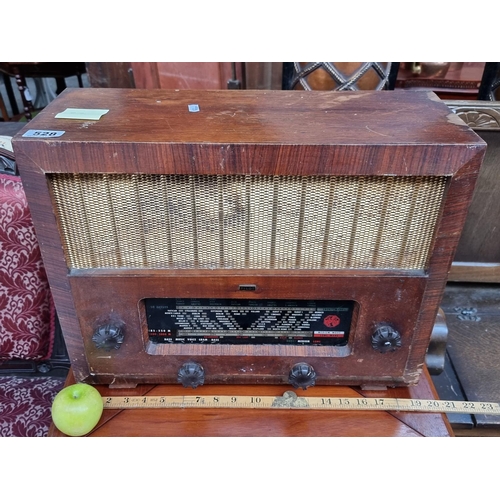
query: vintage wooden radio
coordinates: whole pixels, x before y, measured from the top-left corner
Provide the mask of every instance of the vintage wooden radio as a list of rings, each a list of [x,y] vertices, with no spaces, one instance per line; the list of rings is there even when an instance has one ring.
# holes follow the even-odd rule
[[[192,388],[204,383],[280,383],[305,388],[314,384],[382,385],[393,386],[417,383],[442,294],[485,149],[485,143],[430,92],[179,91],[123,89],[74,89],[64,91],[14,138],[14,148],[76,380],[124,387],[142,383],[181,383]]]

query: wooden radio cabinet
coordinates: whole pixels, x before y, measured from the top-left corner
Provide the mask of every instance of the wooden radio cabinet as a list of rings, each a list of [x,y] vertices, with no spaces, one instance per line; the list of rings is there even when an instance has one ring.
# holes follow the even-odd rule
[[[13,144],[76,380],[119,387],[145,383],[179,383],[192,387],[212,383],[280,383],[305,388],[315,384],[381,385],[392,386],[415,384],[418,380],[452,259],[464,223],[486,144],[430,92],[175,91],[126,89],[73,89],[64,91],[15,137]],[[100,119],[88,119],[89,111],[105,110]],[[73,118],[56,116],[69,108]]]

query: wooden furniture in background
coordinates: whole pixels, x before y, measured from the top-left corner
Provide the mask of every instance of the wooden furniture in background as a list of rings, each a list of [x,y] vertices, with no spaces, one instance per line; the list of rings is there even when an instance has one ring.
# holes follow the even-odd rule
[[[296,68],[307,81],[307,86],[315,90],[331,90],[337,86],[335,72],[341,72],[340,78],[347,81],[351,76],[360,90],[376,89],[380,82],[380,76],[370,67],[362,77],[356,75],[367,63],[299,63],[277,62],[151,62],[118,63],[114,62],[86,63],[91,86],[104,88],[113,87],[118,88],[219,89],[233,88],[273,90],[290,89],[292,81],[297,75]],[[485,63],[473,63],[391,63],[388,80],[384,88],[391,89],[395,87],[416,90],[426,89],[435,91],[440,97],[450,99],[480,99],[481,87],[487,83],[484,79]],[[434,64],[447,64],[444,74],[432,73],[428,66]],[[410,64],[422,64],[423,72],[419,75],[413,74]],[[239,81],[239,86],[228,86],[228,82]],[[381,75],[385,70],[385,63],[370,63],[381,65]],[[295,88],[302,88],[299,81]],[[490,70],[491,78],[497,78]],[[486,63],[491,66],[499,63]]]
[[[481,83],[478,93],[478,99],[489,101],[496,101],[500,100],[500,62],[486,62],[485,65]]]
[[[497,284],[475,283],[448,283],[441,305],[445,313],[449,331],[447,346],[447,364],[443,373],[432,377],[441,399],[452,399],[470,401],[500,402],[500,367],[497,359],[500,348],[500,288]],[[471,415],[469,424],[456,418],[460,414],[451,414],[449,419],[456,434],[466,436],[500,436],[500,415]]]
[[[57,86],[56,95],[66,88],[65,82],[65,78],[73,76],[77,76],[79,81],[79,86],[83,88],[83,82],[81,76],[86,72],[85,63],[73,62],[66,63],[50,62],[0,62],[0,72],[10,77],[15,77],[24,107],[24,115],[28,121],[31,120],[34,109],[32,97],[26,83],[26,78],[56,78]],[[12,106],[12,110],[18,107]]]
[[[243,88],[248,89],[273,90],[282,90],[283,67],[284,63],[280,62],[244,62],[244,77]]]
[[[96,88],[135,88],[134,76],[131,63],[127,62],[88,62],[86,66],[90,86]]]
[[[131,63],[98,62],[94,63],[86,63],[89,82],[93,88],[195,88],[224,89],[229,88],[268,90],[282,90],[283,62],[194,63]]]
[[[243,82],[243,63],[219,62],[131,62],[136,88],[145,89],[227,89],[229,80],[236,79]]]
[[[283,66],[283,89],[290,90],[343,91],[368,90],[385,90],[394,88],[399,63],[383,62],[285,62]]]
[[[500,283],[500,205],[499,201],[500,191],[500,102],[472,101],[445,101],[449,108],[468,124],[488,144],[485,157],[476,186],[473,198],[455,256],[449,277],[449,281],[480,282],[493,282]]]
[[[139,436],[212,437],[218,436],[247,437],[292,437],[299,436],[320,437],[324,436],[361,437],[420,437],[424,436],[441,437],[454,436],[446,415],[436,413],[387,412],[383,411],[353,411],[225,409],[137,409],[133,410],[105,410],[96,428],[87,435],[91,437],[106,437],[110,436],[127,437]],[[186,389],[179,385],[141,385],[134,389],[110,389],[106,386],[96,386],[102,396],[149,395],[232,395],[281,396],[290,388],[285,386],[247,385],[215,385],[198,387],[195,391]],[[383,391],[363,391],[356,387],[313,387],[296,393],[301,397],[370,397],[432,399],[439,399],[428,373],[425,369],[418,385],[406,388],[396,388]],[[50,437],[66,437],[52,425],[48,432]],[[71,371],[66,381],[66,386],[76,382]]]
[[[7,111],[4,100],[1,94],[0,95],[0,111],[1,119],[5,122],[9,121],[11,119],[10,118]]]
[[[478,98],[478,94],[484,70],[485,62],[465,62],[463,63],[450,63],[448,68],[445,74],[436,76],[424,74],[420,75],[414,74],[411,67],[412,63],[400,63],[400,68],[397,77],[395,88],[409,89],[414,90],[430,90],[434,92],[442,99],[466,99],[474,100]],[[424,65],[427,63],[420,63]]]

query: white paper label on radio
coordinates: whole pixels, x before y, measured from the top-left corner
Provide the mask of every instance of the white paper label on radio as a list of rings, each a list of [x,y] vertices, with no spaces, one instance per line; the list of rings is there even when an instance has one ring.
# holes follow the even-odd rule
[[[23,134],[22,137],[34,137],[49,138],[58,137],[62,136],[65,132],[65,131],[43,130],[29,130]]]
[[[66,110],[55,115],[55,118],[77,119],[92,120],[98,120],[104,115],[109,112],[109,109],[93,109],[71,108],[67,108]]]

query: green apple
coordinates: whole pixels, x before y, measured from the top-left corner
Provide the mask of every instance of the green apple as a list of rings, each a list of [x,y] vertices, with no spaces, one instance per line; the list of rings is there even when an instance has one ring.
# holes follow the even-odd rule
[[[81,383],[77,383],[64,388],[58,393],[54,399],[51,410],[53,423],[60,431],[69,436],[83,436],[92,430],[97,424],[103,412],[103,401],[101,396],[97,389],[89,384]]]

